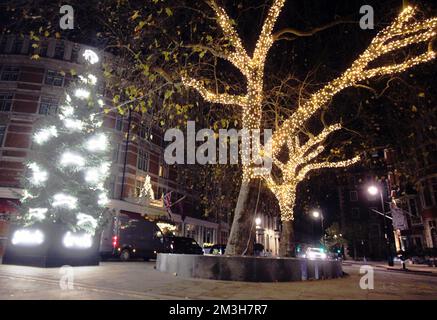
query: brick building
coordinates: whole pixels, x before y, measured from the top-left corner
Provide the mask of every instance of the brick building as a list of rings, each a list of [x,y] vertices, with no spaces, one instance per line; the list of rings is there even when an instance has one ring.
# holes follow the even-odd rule
[[[50,39],[44,40],[40,46],[39,52],[40,58],[36,60],[30,59],[33,50],[27,37],[4,36],[0,41],[0,237],[5,237],[7,216],[14,211],[13,202],[18,203],[20,188],[20,177],[23,171],[23,163],[28,152],[32,152],[31,134],[35,120],[48,114],[56,112],[65,87],[72,78],[68,70],[72,69],[80,71],[81,53],[86,47],[69,41]],[[205,242],[214,243],[227,241],[228,227],[226,223],[202,220],[195,210],[196,198],[176,184],[177,171],[163,162],[163,135],[159,127],[152,122],[150,115],[132,112],[125,116],[110,112],[106,117],[104,125],[112,130],[113,136],[112,144],[114,148],[113,161],[117,169],[111,179],[111,201],[109,207],[119,212],[127,212],[144,215],[172,226],[176,234],[191,236],[201,244]],[[141,203],[138,196],[146,176],[150,175],[156,199],[145,205]],[[185,197],[170,217],[164,207],[162,195],[170,192],[174,200]],[[111,99],[105,98],[105,104],[111,104]]]
[[[422,251],[427,248],[437,248],[437,140],[427,140],[427,144],[418,142],[411,159],[413,160],[416,180],[412,182],[405,179],[396,169],[396,152],[392,151],[388,160],[394,167],[391,173],[390,178],[393,199],[398,207],[402,210],[408,223],[408,227],[404,230],[398,230],[396,238],[398,249]],[[420,139],[420,134],[418,134],[419,140],[425,141],[425,139]]]

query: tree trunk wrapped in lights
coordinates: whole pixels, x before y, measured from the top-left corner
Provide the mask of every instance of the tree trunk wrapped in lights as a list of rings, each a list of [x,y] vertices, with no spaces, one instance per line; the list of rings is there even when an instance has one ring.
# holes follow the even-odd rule
[[[19,209],[20,213],[17,217],[17,225],[25,228],[16,230],[12,236],[6,257],[6,261],[16,253],[16,258],[21,254],[29,256],[30,252],[24,252],[27,245],[35,245],[32,249],[35,255],[40,255],[32,263],[43,266],[52,266],[65,263],[65,259],[57,259],[56,255],[61,255],[70,263],[75,263],[66,252],[73,250],[72,256],[79,257],[78,252],[82,250],[93,250],[92,255],[95,263],[98,256],[98,237],[97,231],[105,220],[104,213],[108,202],[107,189],[107,178],[110,174],[112,155],[109,132],[103,127],[103,98],[98,92],[98,80],[95,74],[99,73],[98,57],[92,50],[85,50],[83,55],[85,62],[85,72],[69,86],[57,113],[50,114],[36,124],[33,136],[34,146],[28,157],[27,168],[23,181],[24,192]],[[80,260],[86,264],[86,259]]]
[[[337,162],[315,162],[324,150],[322,145],[329,134],[342,128],[340,124],[330,126],[314,137],[305,142],[299,141],[298,132],[321,108],[325,107],[332,98],[341,91],[371,78],[402,72],[419,64],[425,63],[435,58],[435,54],[430,45],[427,52],[408,58],[401,63],[369,68],[369,64],[379,58],[411,45],[432,41],[436,34],[437,18],[414,22],[415,9],[407,6],[392,24],[377,35],[363,54],[340,76],[313,94],[307,102],[297,108],[290,118],[286,119],[273,135],[271,142],[273,164],[280,169],[282,176],[279,180],[273,176],[271,172],[255,171],[253,163],[243,165],[243,174],[241,187],[227,249],[228,254],[242,254],[247,248],[247,231],[254,217],[253,201],[256,197],[256,180],[260,178],[264,179],[268,187],[275,195],[279,203],[283,225],[283,236],[281,240],[281,255],[290,255],[293,238],[292,223],[297,186],[311,171],[326,168],[347,167],[359,161],[359,157]],[[186,86],[194,88],[206,100],[210,102],[241,107],[243,128],[254,131],[261,128],[262,114],[264,66],[267,54],[276,38],[272,33],[275,22],[286,0],[275,0],[268,13],[252,57],[244,49],[242,42],[226,12],[212,0],[210,3],[216,14],[218,23],[234,48],[232,52],[221,55],[235,66],[247,79],[247,92],[243,95],[233,95],[208,91],[200,81],[184,76],[182,80]],[[284,147],[288,148],[289,160],[284,163],[278,160],[277,156]]]

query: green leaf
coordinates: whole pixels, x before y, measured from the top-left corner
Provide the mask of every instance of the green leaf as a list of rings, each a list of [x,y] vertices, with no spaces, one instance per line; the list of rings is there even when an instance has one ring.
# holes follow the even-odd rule
[[[165,7],[165,11],[168,16],[172,16],[173,14],[172,10],[171,9],[167,7],[166,9]]]

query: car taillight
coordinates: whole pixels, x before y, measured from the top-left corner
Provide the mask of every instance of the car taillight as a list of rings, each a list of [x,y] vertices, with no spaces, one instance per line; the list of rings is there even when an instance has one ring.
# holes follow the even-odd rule
[[[116,248],[118,245],[118,238],[117,236],[113,236],[112,241],[113,248]]]

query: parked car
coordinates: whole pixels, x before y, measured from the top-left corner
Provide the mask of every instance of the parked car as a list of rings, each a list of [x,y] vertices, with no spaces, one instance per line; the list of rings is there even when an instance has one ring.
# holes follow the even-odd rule
[[[145,260],[154,259],[159,252],[165,252],[164,239],[161,231],[156,224],[141,217],[132,216],[125,214],[117,214],[103,231],[101,237],[100,250],[100,254],[102,258],[116,257],[123,261],[129,260],[133,258],[141,258]]]
[[[320,248],[313,247],[309,247],[308,249],[307,247],[305,254],[305,258],[312,260],[314,260],[318,259],[323,260],[327,259],[327,255],[324,251],[324,249]]]
[[[209,254],[216,255],[223,255],[225,254],[226,246],[227,245],[221,244],[216,244],[211,247]]]
[[[186,237],[181,237],[171,236],[165,238],[165,251],[169,253],[186,254],[194,254],[203,255],[203,249],[194,239]]]

